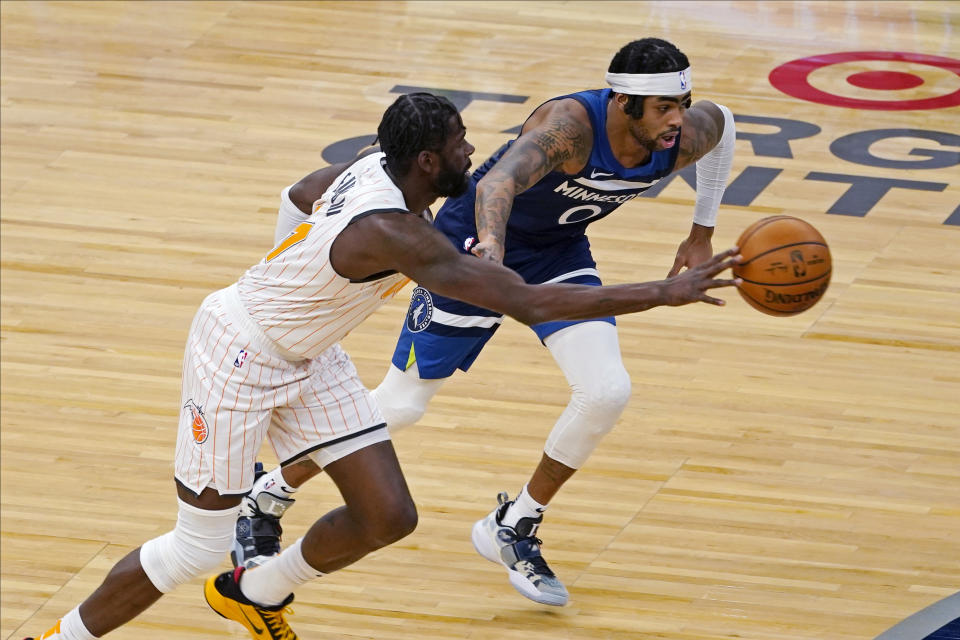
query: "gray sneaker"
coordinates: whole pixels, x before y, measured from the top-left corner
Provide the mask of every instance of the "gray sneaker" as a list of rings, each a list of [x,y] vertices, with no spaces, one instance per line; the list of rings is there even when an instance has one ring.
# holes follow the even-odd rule
[[[507,569],[510,582],[516,590],[526,597],[538,603],[559,606],[565,605],[569,598],[568,591],[548,566],[540,551],[541,540],[534,535],[543,518],[521,518],[515,527],[503,525],[501,521],[507,509],[512,503],[504,491],[498,495],[499,506],[484,518],[476,522],[472,529],[472,543],[477,552],[490,561],[501,565]]]
[[[264,489],[255,496],[249,494],[244,497],[235,528],[233,546],[230,556],[235,567],[253,568],[260,565],[280,553],[282,529],[280,519],[287,508],[294,503],[295,499],[279,497]],[[262,465],[257,462],[255,479],[263,475]]]

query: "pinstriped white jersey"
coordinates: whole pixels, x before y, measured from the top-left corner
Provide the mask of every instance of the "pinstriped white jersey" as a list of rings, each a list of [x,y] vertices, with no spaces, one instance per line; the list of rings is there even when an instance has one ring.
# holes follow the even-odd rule
[[[343,172],[314,205],[312,214],[258,264],[250,268],[238,281],[239,298],[251,317],[270,339],[291,354],[303,358],[313,358],[343,338],[356,326],[399,291],[409,280],[400,273],[387,273],[364,282],[353,282],[337,273],[330,261],[330,249],[334,240],[352,221],[369,214],[384,211],[407,211],[403,194],[386,173],[383,153],[375,153],[360,159]]]

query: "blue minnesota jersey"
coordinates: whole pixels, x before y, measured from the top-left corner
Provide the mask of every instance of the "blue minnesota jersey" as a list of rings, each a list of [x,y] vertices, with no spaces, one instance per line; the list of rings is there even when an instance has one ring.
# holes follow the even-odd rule
[[[612,93],[611,88],[579,92],[553,99],[573,98],[587,109],[594,134],[594,140],[589,161],[576,176],[553,170],[536,184],[515,198],[507,226],[506,253],[514,249],[545,246],[565,242],[584,235],[587,225],[606,216],[622,204],[635,198],[673,170],[680,147],[679,141],[670,149],[654,152],[644,165],[632,168],[623,167],[615,158],[606,135],[607,105]],[[436,226],[460,246],[466,238],[475,235],[475,208],[476,184],[516,141],[512,139],[474,171],[468,191],[458,198],[448,199],[437,213]]]
[[[507,226],[504,265],[514,270],[528,283],[559,282],[600,285],[601,280],[584,231],[590,223],[606,216],[622,204],[637,197],[673,170],[679,149],[679,142],[669,149],[653,153],[643,166],[627,169],[616,160],[606,135],[607,107],[612,91],[605,89],[577,93],[553,99],[573,98],[587,109],[594,134],[593,148],[587,165],[575,176],[556,171],[548,174],[532,187],[515,198]],[[458,368],[466,372],[502,322],[502,314],[419,288],[415,292],[392,359],[393,365],[404,371],[416,363],[421,379],[447,378]],[[476,185],[512,145],[511,140],[475,171],[463,196],[448,199],[436,214],[435,226],[462,252],[468,252],[467,241],[476,236],[475,213]],[[584,321],[551,321],[531,327],[541,341],[559,330]],[[592,319],[615,324],[613,317]]]

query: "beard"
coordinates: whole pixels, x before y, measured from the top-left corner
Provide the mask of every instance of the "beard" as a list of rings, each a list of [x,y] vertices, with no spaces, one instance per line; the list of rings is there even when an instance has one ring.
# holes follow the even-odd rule
[[[635,134],[635,138],[640,145],[648,151],[652,153],[660,150],[659,137],[650,137],[645,131],[640,131]]]
[[[653,138],[643,129],[638,127],[632,130],[633,137],[643,148],[652,153],[662,150],[661,147],[662,144],[660,136],[667,133],[679,133],[679,129],[672,129],[662,132]]]
[[[470,175],[468,171],[458,170],[445,166],[443,170],[439,175],[437,180],[436,187],[438,194],[443,197],[458,197],[464,194],[467,190],[469,185]]]

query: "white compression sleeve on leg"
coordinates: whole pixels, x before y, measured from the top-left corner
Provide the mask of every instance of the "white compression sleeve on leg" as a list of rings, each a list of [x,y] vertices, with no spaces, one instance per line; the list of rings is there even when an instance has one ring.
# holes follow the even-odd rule
[[[719,142],[714,148],[696,162],[697,194],[694,210],[693,223],[707,227],[715,227],[717,214],[733,162],[736,134],[733,116],[729,109],[722,105],[716,105],[724,114],[724,128]]]
[[[274,243],[277,245],[294,231],[298,225],[304,222],[308,219],[309,215],[301,211],[292,201],[289,196],[289,192],[293,185],[284,188],[281,194],[281,203],[278,212],[278,217],[275,232]]]
[[[404,372],[391,364],[383,380],[371,393],[381,410],[391,433],[416,423],[423,415],[429,402],[446,380],[446,378],[432,379],[421,379],[415,363]]]
[[[549,457],[576,470],[584,463],[603,437],[615,424],[630,398],[631,388],[629,376],[623,366],[615,327],[609,323],[597,321],[575,324],[546,337],[545,343],[568,380],[572,391],[570,402],[556,423],[547,440],[544,451]]]
[[[177,523],[173,530],[142,545],[140,553],[140,562],[146,574],[157,589],[163,593],[168,593],[178,586],[219,567],[226,553],[231,549],[235,524],[240,506],[222,510],[209,510],[197,508],[178,499],[179,507]]]

